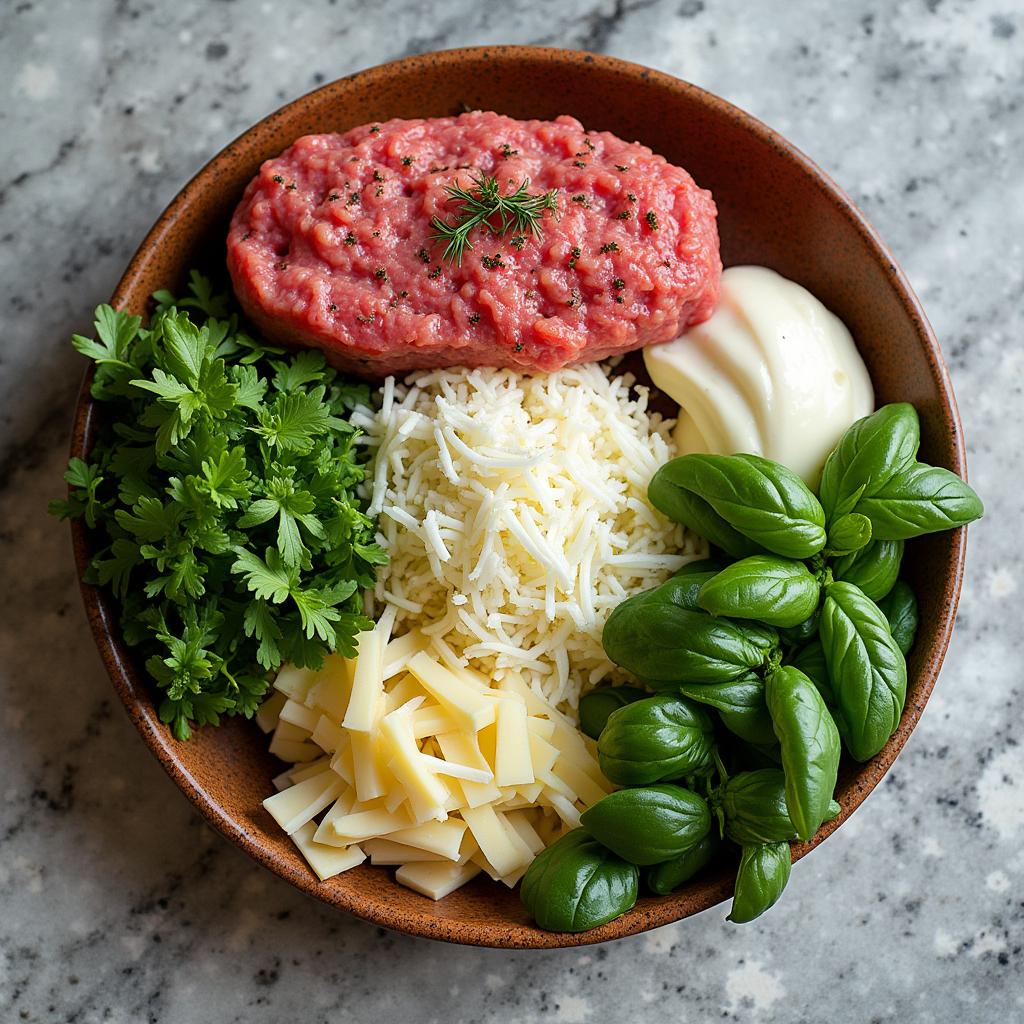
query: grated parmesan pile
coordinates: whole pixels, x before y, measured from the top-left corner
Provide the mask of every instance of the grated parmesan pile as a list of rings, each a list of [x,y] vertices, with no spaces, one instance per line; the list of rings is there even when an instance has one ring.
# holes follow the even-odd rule
[[[373,449],[370,515],[379,515],[380,540],[391,560],[380,570],[374,600],[396,610],[396,632],[417,627],[459,660],[500,682],[507,670],[519,671],[533,690],[552,704],[575,710],[581,693],[606,678],[626,678],[605,656],[600,639],[606,618],[622,599],[658,584],[681,565],[703,554],[701,540],[652,509],[645,497],[653,473],[674,454],[667,421],[646,411],[646,390],[631,398],[632,376],[614,377],[599,364],[585,364],[546,375],[524,376],[506,369],[442,370],[407,378],[405,387],[388,377],[376,417],[359,417]]]

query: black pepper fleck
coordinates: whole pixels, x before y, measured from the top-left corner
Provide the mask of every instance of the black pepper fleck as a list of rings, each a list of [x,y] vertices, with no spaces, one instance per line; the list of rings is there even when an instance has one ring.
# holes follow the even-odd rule
[[[474,313],[468,317],[468,322],[471,324],[475,324],[479,322],[481,318],[481,313]]]
[[[658,231],[658,224],[655,211],[652,210],[647,212],[645,218],[647,222],[648,226],[651,231]]]
[[[587,164],[581,160],[574,160],[574,166],[582,168],[586,168]]]
[[[600,248],[600,253],[618,252],[619,248],[616,242],[612,241],[614,242],[607,243]]]
[[[488,269],[504,268],[506,266],[503,262],[500,253],[489,256],[483,256],[481,260],[484,267]]]
[[[442,274],[442,268],[439,264],[435,269],[428,274],[428,278],[432,280],[436,279]]]
[[[279,184],[283,184],[284,182],[283,176],[279,174],[272,175],[272,181]]]
[[[620,290],[625,287],[625,281],[622,279],[617,277],[613,279],[612,285],[614,289]]]

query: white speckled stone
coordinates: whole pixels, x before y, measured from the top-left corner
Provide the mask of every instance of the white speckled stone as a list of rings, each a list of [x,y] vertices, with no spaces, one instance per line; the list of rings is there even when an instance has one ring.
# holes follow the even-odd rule
[[[367,5],[348,0],[2,0],[0,18],[0,688],[0,1020],[183,1024],[284,1022],[650,1022],[979,1022],[1024,1020],[1024,747],[1021,741],[1021,486],[1024,443],[1024,15],[1019,0],[666,0],[391,0]],[[594,948],[540,954],[451,947],[382,931],[326,909],[259,868],[206,827],[152,759],[116,702],[86,628],[72,568],[67,528],[44,516],[45,501],[60,494],[70,407],[82,366],[66,339],[89,328],[91,307],[106,299],[148,225],[193,172],[249,124],[319,83],[404,54],[498,41],[594,49],[654,66],[723,95],[779,130],[826,169],[865,211],[909,275],[942,341],[960,403],[973,481],[987,503],[987,518],[973,529],[959,621],[938,688],[920,725],[885,782],[834,838],[797,866],[782,903],[752,926],[730,927],[721,908],[650,934]]]

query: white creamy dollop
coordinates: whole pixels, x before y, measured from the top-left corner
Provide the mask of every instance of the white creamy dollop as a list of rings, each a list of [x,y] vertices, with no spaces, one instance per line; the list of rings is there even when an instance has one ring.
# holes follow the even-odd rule
[[[644,348],[645,364],[654,385],[680,405],[680,417],[673,435],[679,454],[706,452],[717,454],[751,453],[777,461],[795,472],[816,490],[825,460],[848,427],[874,409],[873,387],[847,326],[806,289],[763,266],[737,266],[723,271],[720,300],[712,317],[671,342]]]

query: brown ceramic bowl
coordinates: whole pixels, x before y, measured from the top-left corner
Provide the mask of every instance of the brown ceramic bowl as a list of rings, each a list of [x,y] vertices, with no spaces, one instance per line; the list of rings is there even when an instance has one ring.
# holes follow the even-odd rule
[[[388,118],[452,115],[468,107],[495,110],[515,117],[548,119],[569,113],[590,127],[642,142],[690,171],[699,184],[712,190],[718,207],[723,262],[767,265],[810,289],[848,324],[871,373],[878,402],[911,401],[921,416],[922,458],[966,476],[964,453],[955,401],[937,342],[902,272],[864,217],[820,169],[765,125],[713,95],[663,74],[615,59],[564,50],[522,47],[490,47],[448,51],[391,63],[334,82],[290,104],[253,127],[212,160],[176,197],[144,240],[112,297],[112,305],[146,315],[150,294],[160,287],[180,291],[190,267],[223,267],[227,222],[246,185],[262,164],[304,134],[337,131]],[[106,591],[83,584],[84,600],[98,647],[120,697],[150,749],[190,800],[218,830],[279,876],[320,900],[381,926],[453,942],[500,947],[539,948],[599,942],[657,927],[713,906],[731,894],[734,865],[721,864],[672,896],[640,899],[633,910],[605,926],[577,935],[546,932],[533,925],[514,891],[481,877],[437,904],[399,885],[388,868],[363,866],[320,883],[261,806],[281,765],[267,753],[267,739],[252,723],[236,719],[217,729],[201,727],[189,743],[177,743],[158,719],[148,679],[121,639],[116,606]],[[864,765],[843,761],[837,792],[843,814],[821,829],[810,844],[792,846],[796,860],[833,832],[878,783],[915,727],[936,679],[952,630],[964,559],[965,531],[958,530],[909,543],[904,570],[920,599],[920,630],[910,657],[907,705],[899,729],[878,756]],[[98,414],[85,386],[79,399],[71,454],[86,456]],[[90,538],[79,522],[73,530],[78,570],[90,562]]]

